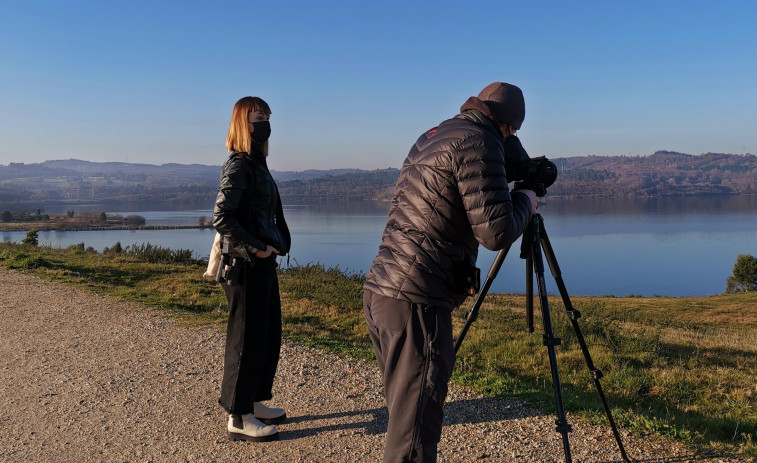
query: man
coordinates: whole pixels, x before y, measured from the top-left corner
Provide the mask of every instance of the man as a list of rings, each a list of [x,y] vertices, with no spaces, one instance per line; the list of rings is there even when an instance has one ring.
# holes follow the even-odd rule
[[[368,274],[364,288],[364,308],[365,318],[383,379],[389,416],[384,462],[435,462],[443,418],[443,407],[455,357],[452,335],[451,310],[462,303],[470,292],[479,243],[491,250],[500,250],[513,243],[523,232],[536,208],[537,200],[534,191],[509,192],[504,162],[505,139],[519,129],[526,113],[522,91],[514,85],[496,82],[484,88],[477,97],[470,97],[461,108],[461,113],[422,134],[410,151],[403,164],[379,250]]]

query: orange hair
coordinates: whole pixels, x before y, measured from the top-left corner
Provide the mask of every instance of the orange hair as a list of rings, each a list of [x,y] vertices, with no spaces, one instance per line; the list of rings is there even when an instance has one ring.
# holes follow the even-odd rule
[[[258,97],[247,96],[238,100],[234,106],[226,142],[226,147],[229,152],[250,152],[252,141],[248,124],[248,115],[252,112],[260,111],[268,115],[272,114],[270,108],[266,102]],[[268,140],[262,146],[262,153],[267,156],[268,152]]]

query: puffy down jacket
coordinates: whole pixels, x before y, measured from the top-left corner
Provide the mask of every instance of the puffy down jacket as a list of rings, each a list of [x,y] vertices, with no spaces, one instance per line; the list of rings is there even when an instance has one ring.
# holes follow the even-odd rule
[[[267,167],[264,156],[259,153],[232,153],[223,165],[218,192],[213,213],[213,225],[220,234],[231,238],[232,247],[239,246],[247,248],[266,249],[266,245],[270,245],[277,249],[282,255],[288,253],[291,242],[290,233],[285,220],[277,187]]]
[[[365,290],[397,299],[452,309],[462,303],[466,297],[459,282],[461,270],[475,266],[479,243],[491,250],[499,250],[513,243],[523,232],[531,217],[530,201],[524,193],[510,193],[505,170],[503,140],[500,130],[492,121],[478,111],[472,110],[463,113],[422,134],[410,151],[402,167],[380,246],[366,279]]]

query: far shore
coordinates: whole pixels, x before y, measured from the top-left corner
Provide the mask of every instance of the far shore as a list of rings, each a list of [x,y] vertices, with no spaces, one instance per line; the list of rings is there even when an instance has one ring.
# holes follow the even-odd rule
[[[129,230],[166,230],[189,229],[197,229],[212,228],[212,225],[125,225],[121,224],[117,225],[85,225],[63,224],[44,222],[11,222],[0,224],[0,232],[25,231],[37,230],[38,231],[106,231]]]

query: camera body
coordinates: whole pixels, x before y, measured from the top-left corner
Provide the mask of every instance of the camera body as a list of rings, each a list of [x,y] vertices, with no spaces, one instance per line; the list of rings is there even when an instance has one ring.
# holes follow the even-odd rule
[[[554,183],[557,177],[557,168],[555,164],[544,156],[533,158],[529,157],[516,135],[511,135],[506,137],[504,145],[505,153],[505,167],[508,181],[516,181],[515,190],[524,189],[530,189],[534,191],[538,197],[543,197],[546,193],[546,189]]]
[[[240,279],[245,262],[253,262],[251,258],[244,247],[238,242],[227,236],[222,236],[221,241],[221,261],[217,272],[216,281],[220,283],[225,283],[230,286],[234,286],[240,284]]]
[[[233,257],[229,254],[222,254],[222,256],[216,279],[217,282],[221,283],[225,283],[230,286],[238,285],[244,261],[237,257]]]

